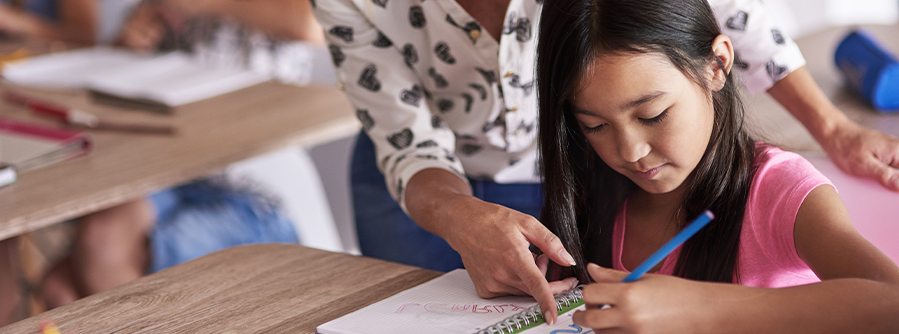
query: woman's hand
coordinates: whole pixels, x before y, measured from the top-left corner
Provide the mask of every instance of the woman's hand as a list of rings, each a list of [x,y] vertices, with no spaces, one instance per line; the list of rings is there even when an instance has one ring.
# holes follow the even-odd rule
[[[899,138],[894,137],[877,131],[865,128],[853,122],[846,120],[835,127],[829,135],[821,136],[819,141],[829,156],[840,169],[852,175],[874,179],[890,190],[899,191]]]
[[[161,42],[165,34],[165,24],[162,10],[159,6],[151,4],[141,4],[134,10],[123,28],[117,44],[139,51],[146,52],[151,52],[157,49]]]
[[[597,333],[705,333],[705,316],[709,315],[708,311],[714,303],[714,293],[708,293],[712,283],[702,283],[665,275],[647,274],[635,282],[620,283],[629,273],[600,267],[591,263],[588,267],[588,271],[596,283],[587,285],[583,291],[587,311],[576,311],[573,317],[574,323],[580,326],[593,328]]]
[[[427,169],[417,173],[406,186],[405,202],[410,216],[423,228],[443,238],[459,253],[479,295],[488,298],[511,294],[534,296],[548,320],[553,322],[557,319],[556,304],[553,296],[573,287],[574,279],[548,283],[544,276],[549,259],[563,266],[574,265],[574,260],[562,245],[561,241],[532,216],[498,205],[485,202],[471,195],[470,187],[456,175],[441,169]],[[542,250],[546,257],[536,258],[529,248],[531,244]]]
[[[576,283],[574,278],[553,282],[546,282],[545,275],[549,259],[564,266],[573,265],[574,261],[561,244],[560,240],[532,216],[498,205],[485,202],[473,197],[457,199],[459,201],[450,205],[457,205],[459,214],[450,224],[458,228],[446,239],[451,246],[460,253],[464,264],[474,283],[479,296],[489,298],[512,294],[517,295],[530,295],[536,298],[544,314],[554,322],[557,316],[554,295],[573,288]],[[528,249],[532,243],[546,253],[538,257]]]

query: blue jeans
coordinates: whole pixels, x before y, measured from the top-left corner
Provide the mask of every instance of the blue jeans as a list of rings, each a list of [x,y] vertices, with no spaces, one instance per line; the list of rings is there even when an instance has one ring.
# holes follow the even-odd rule
[[[369,137],[363,133],[359,133],[353,153],[351,164],[351,183],[357,233],[362,254],[368,256],[429,269],[446,272],[463,266],[460,255],[441,238],[421,228],[403,212],[399,205],[390,195],[387,189],[384,176],[377,168],[374,146]],[[543,199],[541,184],[501,184],[490,181],[469,179],[474,196],[482,200],[501,205],[539,218]]]
[[[236,189],[228,185],[207,180],[200,180],[177,187],[163,190],[153,194],[149,198],[157,214],[156,224],[149,238],[151,262],[148,272],[152,273],[183,262],[226,248],[239,245],[259,243],[299,243],[298,237],[292,222],[278,210],[276,205],[249,191]]]

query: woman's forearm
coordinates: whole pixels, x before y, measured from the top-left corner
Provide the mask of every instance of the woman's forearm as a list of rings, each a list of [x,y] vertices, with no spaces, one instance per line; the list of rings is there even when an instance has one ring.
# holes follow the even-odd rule
[[[776,83],[767,92],[804,125],[818,142],[827,137],[837,126],[841,122],[849,121],[844,113],[835,107],[817,85],[805,66],[795,70]]]

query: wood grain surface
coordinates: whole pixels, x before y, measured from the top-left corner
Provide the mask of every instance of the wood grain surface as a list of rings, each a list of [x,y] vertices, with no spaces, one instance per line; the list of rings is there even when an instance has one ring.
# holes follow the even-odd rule
[[[895,136],[899,136],[899,113],[882,113],[874,109],[855,94],[844,81],[834,62],[834,54],[839,42],[856,27],[838,27],[800,38],[796,40],[807,62],[806,67],[817,83],[834,104],[852,120],[864,126]],[[767,94],[760,94],[747,99],[747,116],[751,127],[757,138],[796,151],[823,152],[821,148],[802,124]],[[879,43],[895,54],[899,53],[899,25],[869,25],[864,27]]]
[[[218,171],[235,162],[293,144],[312,145],[355,133],[359,129],[352,107],[343,93],[332,87],[300,87],[267,82],[252,87],[176,108],[172,116],[119,108],[92,103],[84,91],[44,91],[11,86],[7,83],[0,83],[0,89],[13,89],[93,113],[106,120],[171,124],[177,127],[177,135],[140,134],[93,130],[87,131],[94,141],[94,150],[87,156],[23,172],[15,184],[0,188],[0,240],[123,203],[157,190],[176,185]],[[26,107],[0,102],[0,116],[57,126],[53,121],[30,116]]]
[[[52,320],[65,334],[111,333],[313,333],[318,325],[439,276],[439,272],[363,257],[324,251],[297,245],[277,244],[258,244],[231,248],[173,267],[105,292],[85,298],[71,304],[1,328],[0,333],[35,334],[42,320]]]

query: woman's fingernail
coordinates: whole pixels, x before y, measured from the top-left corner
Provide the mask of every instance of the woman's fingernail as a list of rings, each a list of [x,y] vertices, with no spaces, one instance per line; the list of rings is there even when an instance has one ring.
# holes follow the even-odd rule
[[[549,325],[553,325],[555,324],[555,320],[554,319],[550,317],[550,311],[544,311],[543,316],[544,314],[544,318]]]
[[[562,249],[561,251],[560,249],[559,255],[563,260],[567,261],[569,266],[575,266],[576,264],[575,260],[573,258],[566,250]]]
[[[579,283],[578,279],[574,277],[572,277],[567,279],[569,282],[572,289],[576,287]]]

